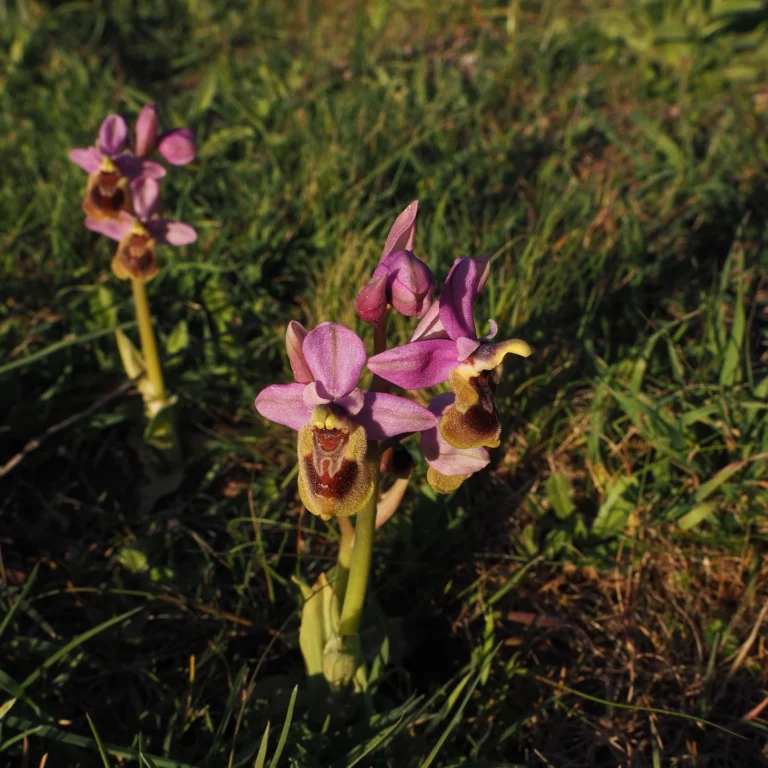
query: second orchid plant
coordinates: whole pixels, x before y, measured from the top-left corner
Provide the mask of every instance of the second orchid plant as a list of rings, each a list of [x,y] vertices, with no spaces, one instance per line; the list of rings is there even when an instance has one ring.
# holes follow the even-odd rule
[[[140,111],[134,133],[130,136],[125,120],[119,115],[108,115],[102,123],[95,146],[70,150],[69,159],[89,174],[82,203],[86,227],[118,242],[111,269],[117,278],[131,282],[141,346],[140,353],[118,328],[116,334],[118,346],[126,373],[132,379],[137,379],[149,421],[147,440],[169,456],[177,456],[179,447],[172,415],[173,398],[167,396],[146,291],[146,282],[158,275],[157,246],[163,244],[179,246],[193,243],[197,238],[196,232],[190,225],[164,219],[160,214],[160,180],[167,174],[164,165],[147,158],[156,150],[167,163],[177,166],[189,164],[195,157],[194,135],[189,128],[179,128],[159,134],[158,114],[155,104],[148,104]]]
[[[490,264],[487,257],[455,259],[438,299],[434,300],[435,282],[430,268],[413,254],[418,203],[414,201],[396,218],[370,283],[361,290],[355,305],[360,318],[373,326],[373,356],[369,356],[362,338],[339,323],[324,322],[309,332],[298,322],[290,322],[285,338],[294,383],[269,385],[256,398],[255,407],[262,416],[297,431],[299,493],[307,510],[325,520],[337,517],[341,534],[338,563],[312,586],[299,583],[304,597],[300,642],[310,680],[324,682],[331,691],[366,689],[366,672],[358,638],[370,572],[374,531],[393,514],[403,497],[410,473],[409,458],[400,441],[418,432],[422,454],[429,466],[427,480],[438,493],[454,492],[462,482],[489,463],[488,447],[499,446],[501,428],[495,397],[497,371],[506,354],[529,356],[531,348],[521,340],[494,341],[498,326],[491,320],[489,334],[479,337],[475,327],[474,304],[487,279]],[[420,320],[408,344],[387,349],[387,318],[391,310]],[[435,395],[426,407],[410,399],[390,392],[392,385],[413,391],[447,382],[451,391]],[[363,392],[357,384],[365,366],[374,374],[370,391]],[[384,494],[380,492],[381,473],[393,474],[397,480]],[[350,524],[350,516],[357,515],[355,528]]]

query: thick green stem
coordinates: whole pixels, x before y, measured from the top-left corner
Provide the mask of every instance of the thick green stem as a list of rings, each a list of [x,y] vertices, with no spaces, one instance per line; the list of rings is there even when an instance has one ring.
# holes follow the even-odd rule
[[[137,279],[131,279],[136,317],[138,322],[141,345],[147,376],[155,392],[156,396],[160,402],[165,402],[165,387],[158,352],[157,345],[153,329],[145,282]]]
[[[351,564],[355,534],[355,530],[349,517],[339,517],[338,522],[341,535],[337,560],[336,577],[333,585],[340,605],[344,602]]]
[[[374,479],[374,486],[371,498],[364,508],[358,513],[349,574],[341,616],[339,632],[341,636],[357,634],[360,626],[370,573],[379,485],[379,453],[377,446],[372,448],[368,459]]]

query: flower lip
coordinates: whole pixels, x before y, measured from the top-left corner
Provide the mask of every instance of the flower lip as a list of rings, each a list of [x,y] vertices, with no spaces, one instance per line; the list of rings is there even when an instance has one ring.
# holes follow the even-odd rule
[[[440,474],[446,476],[459,476],[463,478],[485,467],[490,462],[490,457],[486,449],[482,447],[475,447],[467,449],[456,448],[445,439],[439,427],[421,433],[420,440],[421,449],[425,459],[431,468]],[[455,402],[455,396],[451,393],[443,393],[438,395],[430,402],[429,410],[438,417],[443,417]]]
[[[367,441],[365,430],[329,406],[319,406],[312,411],[310,421],[299,429],[298,441],[299,477],[299,492],[303,502],[309,511],[325,519],[335,516],[347,516],[359,511],[372,495],[374,487],[373,477],[366,461]]]
[[[115,219],[130,205],[130,194],[126,179],[108,157],[103,157],[99,165],[99,169],[89,175],[86,191],[82,203],[82,209],[86,215],[95,219]]]
[[[155,277],[159,271],[156,256],[156,242],[149,231],[140,222],[135,222],[120,241],[112,263],[113,272],[120,279],[136,279],[147,281]]]

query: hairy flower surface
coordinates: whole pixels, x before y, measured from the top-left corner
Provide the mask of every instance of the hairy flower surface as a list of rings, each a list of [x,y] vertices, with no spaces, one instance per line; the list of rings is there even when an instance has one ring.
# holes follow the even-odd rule
[[[296,383],[267,386],[256,398],[255,407],[263,417],[298,430],[299,489],[302,500],[309,511],[325,519],[335,516],[348,516],[359,511],[373,494],[373,476],[365,460],[368,440],[379,440],[397,435],[421,431],[437,426],[437,418],[424,407],[404,398],[384,393],[363,392],[356,386],[366,360],[364,343],[354,332],[337,323],[324,322],[309,333],[298,322],[289,323],[285,344]]]
[[[500,342],[490,341],[497,334],[497,324],[491,320],[491,331],[486,337],[478,338],[474,324],[473,306],[479,292],[487,279],[488,259],[458,258],[455,262],[446,280],[439,300],[426,313],[409,343],[374,356],[368,362],[369,369],[385,380],[407,389],[417,389],[449,381],[456,399],[443,414],[439,430],[448,443],[458,449],[499,446],[501,428],[496,405],[495,393],[496,379],[494,371],[506,355],[511,353],[526,357],[532,353],[527,343],[516,339]]]
[[[120,279],[136,278],[146,281],[154,277],[158,271],[156,255],[156,245],[163,244],[179,246],[195,242],[197,234],[193,227],[184,223],[161,218],[156,212],[159,201],[159,185],[154,179],[140,178],[130,184],[135,217],[123,210],[114,219],[100,219],[86,218],[85,224],[87,228],[119,242],[112,264],[113,273]]]
[[[129,183],[133,180],[140,178],[162,178],[165,174],[165,169],[157,163],[136,157],[125,150],[128,133],[125,121],[119,115],[109,115],[101,124],[97,143],[94,147],[74,149],[69,152],[69,159],[89,174],[82,206],[85,213],[90,219],[101,220],[118,218],[121,212],[130,209],[131,203]]]
[[[471,475],[487,466],[490,460],[488,452],[484,447],[457,448],[446,440],[437,426],[420,434],[420,445],[422,453],[429,466],[427,477],[429,483],[438,493],[448,493],[454,491]],[[430,402],[429,410],[440,419],[452,407],[455,397],[452,392],[439,394]]]
[[[398,216],[390,231],[378,265],[369,284],[361,290],[356,301],[356,309],[360,318],[369,323],[377,322],[383,317],[388,305],[404,315],[422,317],[431,306],[434,294],[434,277],[428,266],[413,254],[418,201],[414,201]]]

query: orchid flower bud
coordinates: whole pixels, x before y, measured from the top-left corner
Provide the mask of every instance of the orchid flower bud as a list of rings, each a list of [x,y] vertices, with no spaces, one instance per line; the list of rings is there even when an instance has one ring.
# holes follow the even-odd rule
[[[372,323],[381,319],[388,304],[405,316],[423,316],[431,305],[434,294],[434,278],[430,269],[410,251],[400,250],[387,256],[374,271],[372,282],[360,292],[356,302],[357,313],[364,321]]]
[[[414,201],[398,216],[389,233],[379,262],[368,285],[362,289],[356,301],[357,314],[366,322],[375,323],[381,319],[389,305],[406,316],[422,317],[430,307],[434,294],[434,278],[430,269],[413,254],[418,201]]]

